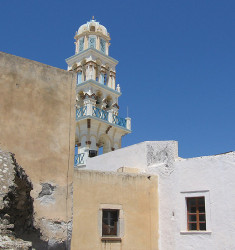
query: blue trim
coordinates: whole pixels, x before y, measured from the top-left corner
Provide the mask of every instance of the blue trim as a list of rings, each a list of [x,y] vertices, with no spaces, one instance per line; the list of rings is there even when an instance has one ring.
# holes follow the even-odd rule
[[[100,118],[100,119],[108,121],[108,112],[97,107],[93,106],[92,109],[92,116],[94,116]]]
[[[87,106],[83,106],[77,109],[76,110],[76,119],[79,119],[79,117],[82,117],[86,116],[87,112]]]
[[[113,123],[122,127],[126,128],[126,120],[123,118],[117,116],[113,114]]]
[[[80,165],[81,164],[85,164],[84,159],[84,157],[85,153],[81,153],[79,154],[75,154],[74,161],[74,166]]]
[[[88,116],[76,117],[76,121],[79,121],[87,119],[93,119],[104,122],[105,123],[109,125],[111,125],[115,127],[117,127],[128,132],[130,132],[133,130],[130,130],[117,124],[108,122],[108,121],[101,119],[95,116],[94,116],[86,115]]]

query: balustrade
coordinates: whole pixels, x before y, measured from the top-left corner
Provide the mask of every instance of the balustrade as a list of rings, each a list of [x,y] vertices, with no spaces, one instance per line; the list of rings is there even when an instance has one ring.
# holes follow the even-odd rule
[[[81,165],[85,163],[84,159],[84,155],[86,154],[83,153],[79,153],[81,154],[75,154],[74,163],[75,166]]]
[[[127,124],[127,120],[104,110],[99,108],[95,106],[91,106],[92,108],[92,113],[88,112],[87,110],[87,106],[82,106],[76,110],[76,120],[78,120],[78,119],[88,115],[91,115],[100,119],[107,121],[107,122],[115,124],[124,128],[131,129],[130,126],[130,122],[128,119],[129,124]]]
[[[98,118],[108,121],[108,112],[104,110],[100,109],[97,107],[93,106],[93,110],[92,115]]]
[[[126,119],[119,117],[115,115],[113,115],[113,123],[122,127],[126,128]]]
[[[76,118],[78,121],[78,118],[85,116],[86,116],[87,112],[87,107],[86,106],[82,106],[82,107],[76,109]]]

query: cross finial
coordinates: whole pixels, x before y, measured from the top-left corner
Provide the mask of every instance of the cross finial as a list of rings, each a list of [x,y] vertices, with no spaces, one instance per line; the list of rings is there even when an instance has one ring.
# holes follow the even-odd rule
[[[94,20],[94,16],[92,16],[92,20]]]

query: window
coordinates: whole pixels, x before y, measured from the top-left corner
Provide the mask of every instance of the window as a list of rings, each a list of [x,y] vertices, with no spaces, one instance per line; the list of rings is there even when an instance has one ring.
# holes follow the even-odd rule
[[[104,84],[105,82],[105,74],[103,73],[101,73],[100,77],[101,75],[101,82],[99,83]]]
[[[118,236],[119,218],[119,210],[111,209],[103,209],[102,212],[102,236]]]
[[[187,227],[188,231],[192,231],[194,230],[201,231],[206,230],[206,221],[205,202],[205,197],[188,197],[186,198],[187,206]]]
[[[97,151],[95,150],[89,150],[89,157],[91,158],[97,156]]]
[[[91,29],[89,30],[94,32],[95,30],[95,26],[91,26],[90,28]]]
[[[79,52],[83,51],[84,49],[84,38],[80,38],[82,39],[79,39]]]
[[[82,81],[82,72],[78,72],[77,75],[77,84],[80,84]]]
[[[106,43],[104,39],[100,39],[100,51],[104,53],[105,53],[105,51]]]
[[[96,48],[96,37],[94,36],[90,36],[89,39],[89,48]]]

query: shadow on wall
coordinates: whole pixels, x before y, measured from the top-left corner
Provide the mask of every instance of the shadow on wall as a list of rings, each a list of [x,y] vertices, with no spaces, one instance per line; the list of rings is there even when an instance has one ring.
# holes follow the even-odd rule
[[[30,192],[33,188],[32,184],[22,167],[18,165],[15,159],[14,154],[4,152],[0,150],[0,169],[2,174],[0,176],[0,183],[2,188],[0,190],[0,223],[1,224],[0,236],[6,236],[12,240],[13,248],[14,250],[14,241],[18,243],[18,238],[23,240],[21,244],[25,244],[23,249],[60,249],[68,249],[66,246],[66,242],[57,243],[50,239],[50,243],[41,239],[42,234],[40,233],[40,229],[35,228],[34,223],[34,217],[33,200],[31,196],[30,197]],[[43,192],[46,192],[44,187]]]

